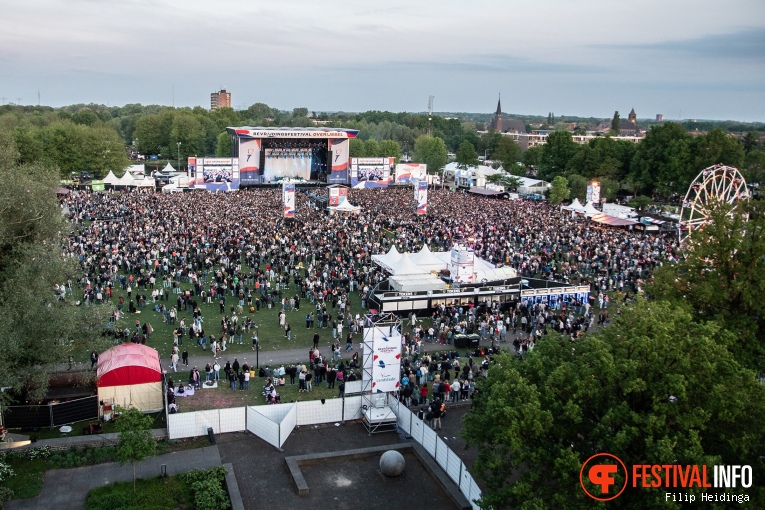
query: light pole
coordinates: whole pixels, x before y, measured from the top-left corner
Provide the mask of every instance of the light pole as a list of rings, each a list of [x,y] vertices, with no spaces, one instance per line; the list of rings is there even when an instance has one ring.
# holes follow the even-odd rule
[[[180,172],[181,167],[180,162],[180,149],[181,143],[180,140],[177,144],[178,166],[178,171]]]
[[[488,160],[488,155],[489,149],[485,149],[484,154],[484,164],[485,166]]]

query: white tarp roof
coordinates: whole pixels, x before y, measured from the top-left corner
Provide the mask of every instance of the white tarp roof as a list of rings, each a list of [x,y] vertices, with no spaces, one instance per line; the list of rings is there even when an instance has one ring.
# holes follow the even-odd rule
[[[500,268],[496,268],[480,270],[476,272],[476,281],[480,282],[484,280],[488,282],[503,280],[517,277],[517,271],[510,267],[502,267]]]
[[[420,252],[411,255],[411,260],[420,267],[427,270],[439,270],[446,269],[446,264],[439,258],[430,251],[429,247],[425,244]]]
[[[573,202],[568,206],[565,206],[561,208],[564,210],[576,212],[584,212],[585,208],[578,199],[579,198],[575,198]]]
[[[162,171],[163,173],[176,172],[176,171],[168,161],[166,167],[164,167]]]
[[[431,274],[424,275],[407,275],[393,276],[388,280],[392,289],[399,292],[408,292],[429,291],[446,290],[447,286],[445,282],[439,278]]]
[[[593,205],[591,201],[584,206],[584,210],[582,211],[586,216],[590,217],[594,215],[602,214],[601,211],[597,210]]]
[[[115,174],[110,170],[106,177],[103,180],[104,184],[109,184],[113,185],[118,183],[119,182],[119,178],[117,178]]]
[[[361,208],[357,206],[354,206],[351,204],[346,200],[343,200],[338,206],[334,207],[335,212],[336,211],[358,212]]]
[[[413,262],[409,253],[404,253],[398,261],[391,266],[392,274],[398,276],[402,275],[425,274],[429,272],[419,267]]]
[[[118,181],[115,185],[124,186],[133,186],[134,184],[134,180],[131,173],[130,172],[126,172]]]
[[[489,262],[485,260],[478,257],[474,257],[474,272],[483,271],[496,268],[495,266]],[[435,256],[442,260],[444,264],[448,266],[451,262],[451,252],[430,252]]]
[[[390,272],[392,272],[392,268],[397,261],[401,258],[401,254],[398,251],[394,245],[386,254],[372,256],[372,261],[376,263],[384,268]]]

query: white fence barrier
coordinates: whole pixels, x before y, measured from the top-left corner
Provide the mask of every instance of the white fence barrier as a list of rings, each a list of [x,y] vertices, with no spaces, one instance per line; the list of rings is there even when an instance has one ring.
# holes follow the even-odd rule
[[[389,405],[397,417],[397,424],[400,429],[422,446],[447,474],[452,481],[457,485],[462,493],[471,504],[474,510],[479,510],[479,506],[474,502],[481,497],[480,489],[462,461],[435,432],[407,408],[394,399],[389,399]]]
[[[207,429],[212,426],[214,433],[245,431],[245,407],[200,411],[189,413],[182,413],[168,414],[168,439],[177,439],[207,435]]]

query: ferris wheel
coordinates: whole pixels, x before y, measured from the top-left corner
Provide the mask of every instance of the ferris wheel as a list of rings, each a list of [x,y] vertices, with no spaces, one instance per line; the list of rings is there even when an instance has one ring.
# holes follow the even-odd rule
[[[750,197],[748,189],[744,178],[736,168],[718,164],[704,169],[691,184],[683,201],[678,230],[681,245],[686,245],[693,233],[701,229],[711,221],[711,210],[716,203],[726,203],[731,205],[728,215],[732,216],[741,201],[748,201]]]

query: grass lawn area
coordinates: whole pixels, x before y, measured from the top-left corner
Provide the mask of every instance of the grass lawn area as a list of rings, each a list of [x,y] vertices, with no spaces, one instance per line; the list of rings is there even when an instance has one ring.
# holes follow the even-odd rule
[[[72,423],[72,432],[63,435],[59,430],[60,426],[52,429],[43,428],[29,434],[36,436],[38,440],[59,438],[73,436],[80,436],[84,435],[84,429],[89,423],[98,421],[99,420],[90,420]],[[158,412],[149,414],[153,419],[152,428],[159,429],[166,428],[165,412]],[[102,433],[112,433],[117,432],[114,421],[101,422],[103,427]]]
[[[196,391],[194,395],[189,397],[177,397],[176,402],[179,407],[179,412],[188,412],[211,409],[218,409],[235,407],[266,404],[266,400],[262,393],[262,389],[266,379],[257,377],[250,381],[250,390],[231,390],[227,381],[219,380],[217,388],[204,388],[204,381],[202,384],[203,388]],[[289,376],[286,384],[277,388],[282,403],[313,400],[338,398],[339,384],[335,383],[334,389],[328,389],[325,382],[318,384],[313,384],[313,392],[298,392],[297,377],[294,385],[289,385]],[[188,372],[180,372],[172,374],[174,381],[183,382],[188,382]],[[221,376],[225,375],[221,371]]]
[[[259,360],[261,365],[269,365],[269,353],[282,350],[295,349],[304,349],[308,361],[308,350],[312,347],[314,333],[318,332],[321,338],[319,347],[323,354],[331,355],[330,347],[334,339],[330,328],[321,329],[315,328],[319,321],[314,321],[314,327],[307,330],[305,320],[307,313],[314,312],[315,318],[316,308],[309,300],[301,297],[299,310],[286,312],[286,319],[291,327],[291,340],[287,340],[284,330],[278,323],[278,315],[281,305],[270,309],[262,306],[258,312],[250,313],[246,306],[242,314],[237,313],[241,324],[249,316],[257,327],[260,346]],[[193,316],[192,310],[178,310],[178,318],[175,325],[165,323],[162,314],[154,311],[151,299],[151,289],[139,290],[134,286],[132,297],[134,301],[137,294],[148,295],[148,303],[140,313],[132,314],[127,313],[129,300],[126,292],[121,289],[118,285],[113,291],[112,300],[116,308],[120,294],[126,299],[123,313],[115,328],[121,332],[126,326],[132,333],[135,328],[135,321],[139,320],[141,325],[148,322],[155,331],[147,341],[148,345],[158,350],[163,360],[168,360],[172,352],[173,332],[182,318],[186,318],[187,327],[191,327]],[[207,336],[213,335],[219,340],[221,336],[221,320],[224,315],[231,316],[230,304],[234,304],[236,311],[237,300],[227,293],[225,311],[222,315],[219,306],[215,300],[209,304],[197,297],[198,305],[202,313],[204,329]],[[239,357],[240,364],[245,358],[252,366],[255,360],[255,353],[252,348],[252,332],[243,334],[243,345],[227,342],[226,356]],[[183,339],[181,350],[186,347],[191,357],[206,354],[196,343],[191,343],[187,334]],[[350,294],[351,310],[354,315],[366,313],[361,307],[361,299],[357,291]],[[75,361],[89,365],[89,351],[75,352]],[[165,289],[170,291],[169,299],[163,302],[168,309],[176,305],[177,295],[172,293],[172,289]],[[294,296],[297,292],[291,284],[289,289],[284,291],[285,297]],[[182,290],[192,290],[192,286],[187,280],[180,285]],[[340,340],[343,350],[348,330],[344,325],[343,336]],[[332,318],[337,318],[337,310],[332,310],[330,301],[328,312]],[[212,275],[203,280],[205,288],[209,290]],[[357,333],[354,338],[354,342],[357,346],[362,340],[361,335]],[[249,267],[244,270],[249,274]]]
[[[132,482],[121,482],[111,484],[91,490],[85,504],[85,510],[115,510],[119,509],[142,510],[171,510],[193,508],[193,497],[192,492],[185,482],[179,477],[169,477],[164,479],[158,477],[146,480],[140,479],[136,481],[136,490],[134,494]]]

